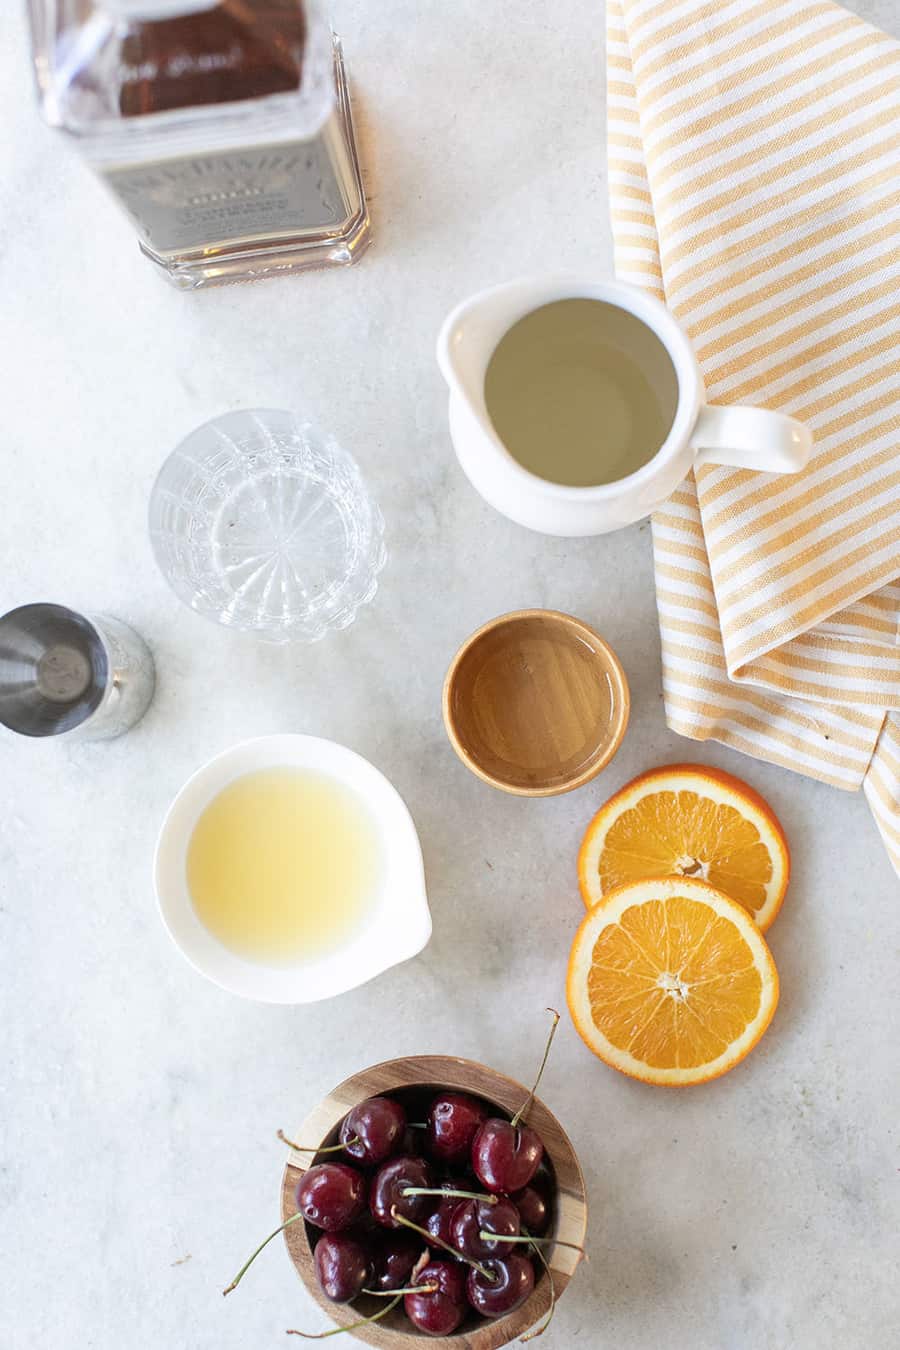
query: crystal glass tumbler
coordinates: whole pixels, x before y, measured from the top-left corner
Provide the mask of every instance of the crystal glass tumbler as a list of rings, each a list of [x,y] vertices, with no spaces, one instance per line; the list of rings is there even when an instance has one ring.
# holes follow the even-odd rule
[[[272,643],[315,642],[332,629],[346,628],[377,591],[377,577],[386,560],[382,514],[369,495],[355,460],[331,438],[324,438],[288,411],[260,409],[225,414],[202,425],[181,442],[163,464],[150,497],[149,534],[159,567],[179,598],[201,615]]]

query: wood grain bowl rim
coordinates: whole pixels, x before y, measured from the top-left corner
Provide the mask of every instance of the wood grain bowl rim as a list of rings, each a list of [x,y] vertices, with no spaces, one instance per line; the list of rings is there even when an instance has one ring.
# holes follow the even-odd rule
[[[442,711],[446,733],[457,756],[468,769],[483,781],[496,788],[513,795],[535,798],[562,795],[585,785],[596,777],[610,762],[619,749],[627,729],[630,713],[630,689],[624,669],[615,651],[596,629],[576,616],[557,610],[542,608],[531,608],[506,612],[488,621],[470,634],[456,652],[446,673],[442,694]],[[502,626],[528,619],[551,620],[576,630],[605,668],[613,684],[613,704],[610,737],[584,767],[566,779],[561,779],[548,786],[519,786],[489,772],[471,752],[460,736],[452,705],[453,689],[462,663],[474,646],[490,633]]]
[[[454,1056],[426,1055],[387,1060],[356,1073],[334,1088],[307,1116],[294,1137],[301,1142],[315,1139],[323,1146],[352,1107],[369,1096],[401,1089],[430,1087],[473,1093],[514,1114],[528,1094],[528,1089],[515,1080],[477,1062]],[[550,1307],[549,1283],[546,1273],[537,1280],[533,1293],[522,1307],[503,1318],[467,1327],[449,1337],[436,1338],[401,1329],[387,1322],[353,1330],[349,1335],[371,1345],[392,1350],[423,1350],[430,1345],[447,1350],[495,1350],[510,1343],[539,1321]],[[539,1098],[535,1098],[527,1120],[540,1134],[557,1179],[556,1213],[553,1234],[560,1239],[583,1246],[588,1220],[584,1178],[575,1150],[558,1120]],[[317,1284],[311,1247],[304,1225],[297,1223],[284,1232],[288,1254],[306,1288],[318,1304],[338,1325],[346,1326],[361,1315],[355,1307],[330,1303]],[[316,1158],[291,1152],[282,1176],[281,1209],[283,1222],[297,1212],[294,1192],[301,1176]],[[581,1259],[579,1253],[563,1246],[546,1249],[557,1298],[561,1297]],[[399,1319],[400,1308],[389,1317]]]

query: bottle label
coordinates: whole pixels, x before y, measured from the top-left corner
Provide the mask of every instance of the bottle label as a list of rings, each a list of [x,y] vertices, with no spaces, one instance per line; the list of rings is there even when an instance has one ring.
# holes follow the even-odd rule
[[[100,173],[128,213],[147,245],[156,253],[208,248],[262,235],[317,234],[339,229],[348,217],[348,209],[334,160],[329,152],[327,126],[320,135],[305,141],[283,142],[103,169]]]

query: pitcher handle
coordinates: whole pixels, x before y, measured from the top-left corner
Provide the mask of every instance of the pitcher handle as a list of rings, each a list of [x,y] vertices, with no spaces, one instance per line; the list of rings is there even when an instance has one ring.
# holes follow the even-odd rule
[[[695,467],[711,464],[723,465],[750,470],[780,473],[797,473],[807,465],[812,449],[812,435],[808,427],[790,416],[771,410],[748,406],[726,406],[706,405],[700,410],[691,439],[697,452]]]

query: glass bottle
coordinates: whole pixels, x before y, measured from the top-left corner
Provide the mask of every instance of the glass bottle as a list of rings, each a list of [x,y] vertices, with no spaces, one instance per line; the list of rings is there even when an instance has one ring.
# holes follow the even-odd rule
[[[45,119],[68,133],[137,227],[141,248],[178,287],[188,289],[309,268],[352,263],[368,243],[369,220],[357,154],[340,43],[311,0],[29,0],[35,70]]]

